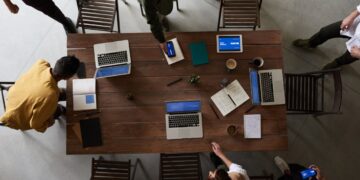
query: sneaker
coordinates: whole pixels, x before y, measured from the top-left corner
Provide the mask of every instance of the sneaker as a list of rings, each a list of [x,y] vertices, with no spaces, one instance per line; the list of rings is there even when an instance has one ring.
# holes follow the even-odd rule
[[[340,65],[335,61],[332,62],[327,64],[321,69],[323,70],[334,69],[339,67],[342,65]]]
[[[281,172],[285,174],[285,172],[289,172],[290,170],[290,169],[286,161],[281,158],[282,157],[276,156],[274,159],[274,161],[277,166],[281,171]]]
[[[296,39],[292,44],[297,47],[304,48],[314,48],[312,47],[311,47],[309,43],[309,39]]]
[[[75,25],[72,20],[68,17],[66,17],[66,18],[68,22],[66,27],[65,25],[64,28],[67,34],[68,33],[77,33],[77,30]]]

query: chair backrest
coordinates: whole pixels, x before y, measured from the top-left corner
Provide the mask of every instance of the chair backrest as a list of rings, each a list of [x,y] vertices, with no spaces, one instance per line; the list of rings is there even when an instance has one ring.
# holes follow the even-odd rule
[[[130,180],[130,173],[131,175],[130,169],[131,165],[131,161],[113,161],[101,160],[96,160],[92,157],[92,169],[91,180],[109,179],[120,180]]]
[[[297,74],[285,73],[285,82],[286,102],[288,113],[324,114],[328,114],[339,113],[341,105],[342,97],[342,84],[341,80],[340,69],[335,69],[331,70],[328,70]],[[332,75],[334,82],[334,99],[331,110],[324,110],[324,80],[327,74]]]
[[[197,180],[202,179],[202,173],[199,153],[186,153],[184,154],[160,154],[160,180]]]
[[[6,109],[6,105],[4,92],[5,90],[7,91],[9,87],[10,86],[14,84],[16,82],[0,82],[0,88],[2,101],[4,109],[5,111]]]
[[[257,25],[258,26],[260,27],[260,2],[257,0],[221,0],[219,14],[217,32],[221,28],[251,28],[255,30]],[[222,19],[222,26],[220,26],[220,22]]]
[[[85,29],[99,30],[102,31],[113,32],[114,23],[115,19],[115,16],[117,16],[117,24],[119,34],[120,32],[120,24],[118,6],[118,0],[77,0],[77,3],[79,12],[77,24],[77,27],[81,27],[84,34],[85,34]]]
[[[274,175],[272,174],[268,175],[258,176],[249,176],[250,180],[273,180],[274,179]]]

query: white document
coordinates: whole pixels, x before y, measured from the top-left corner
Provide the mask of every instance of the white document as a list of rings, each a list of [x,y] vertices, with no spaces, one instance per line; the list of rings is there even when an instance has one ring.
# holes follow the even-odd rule
[[[248,115],[244,115],[244,138],[261,138],[261,115],[259,114],[250,114]]]
[[[224,88],[212,96],[211,99],[219,110],[223,116],[225,116],[238,107],[248,100],[249,98],[248,94],[246,92],[240,84],[238,80],[234,80],[234,81]]]
[[[353,37],[349,40],[346,42],[346,46],[348,51],[351,52],[351,48],[354,46],[356,46],[360,48],[360,38],[355,36]]]
[[[172,41],[174,46],[175,52],[175,56],[173,57],[168,57],[166,53],[164,51],[163,53],[169,65],[173,64],[182,60],[184,60],[184,57],[180,46],[177,40],[177,38],[175,38],[168,41]]]
[[[96,97],[96,80],[93,78],[89,78],[87,79],[74,79],[73,82],[73,107],[74,111],[89,110],[95,109],[97,108]]]

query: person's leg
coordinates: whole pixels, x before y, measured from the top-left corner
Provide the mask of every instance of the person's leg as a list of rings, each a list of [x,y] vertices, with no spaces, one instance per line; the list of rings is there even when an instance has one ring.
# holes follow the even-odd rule
[[[343,65],[349,64],[353,62],[358,60],[358,58],[356,58],[352,57],[349,51],[346,51],[344,54],[337,58],[333,61],[327,64],[323,67],[323,70],[330,69],[338,68],[339,67]]]
[[[75,26],[69,18],[65,17],[65,16],[61,11],[55,4],[52,0],[23,0],[24,3],[42,12],[53,19],[62,24],[67,33],[75,33],[77,32]]]
[[[66,89],[64,88],[59,88],[60,92],[59,98],[58,101],[65,101],[66,99]]]
[[[338,22],[333,23],[326,26],[322,28],[315,34],[309,39],[298,39],[293,42],[293,45],[299,47],[301,47],[314,48],[328,40],[334,38],[349,38],[349,37],[341,35],[340,32],[340,26],[342,21],[338,21]]]

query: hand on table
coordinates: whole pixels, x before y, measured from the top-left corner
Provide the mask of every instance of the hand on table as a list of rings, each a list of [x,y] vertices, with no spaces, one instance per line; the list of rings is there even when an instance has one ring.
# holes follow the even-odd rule
[[[164,43],[160,43],[160,45],[159,45],[162,51],[166,54],[167,54],[166,42],[162,42]]]
[[[351,48],[351,52],[350,52],[352,57],[359,58],[360,60],[360,48],[356,46],[354,46]]]
[[[321,176],[321,172],[319,167],[315,165],[311,165],[308,167],[316,171],[316,179],[319,180],[324,180],[324,177]]]
[[[212,142],[211,145],[213,152],[219,157],[223,155],[222,149],[221,148],[219,144],[215,142]]]

